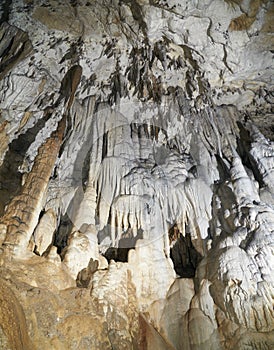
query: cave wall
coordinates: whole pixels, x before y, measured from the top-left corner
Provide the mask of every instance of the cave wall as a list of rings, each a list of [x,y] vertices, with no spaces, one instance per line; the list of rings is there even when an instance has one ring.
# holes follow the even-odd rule
[[[272,1],[244,0],[169,1],[123,0],[82,1],[30,0],[6,0],[1,3],[0,50],[0,276],[4,286],[0,297],[10,314],[0,313],[0,343],[3,348],[20,349],[34,348],[47,349],[272,349],[274,344],[273,282],[274,182],[273,53],[274,42],[273,31],[274,7]],[[16,313],[20,314],[22,325],[14,321]],[[5,295],[9,289],[12,293],[10,299]]]

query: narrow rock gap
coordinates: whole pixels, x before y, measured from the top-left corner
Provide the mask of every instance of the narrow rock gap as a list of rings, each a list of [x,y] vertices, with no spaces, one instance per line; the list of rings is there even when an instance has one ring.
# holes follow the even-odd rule
[[[230,175],[229,170],[226,163],[225,163],[223,158],[222,158],[217,154],[215,155],[217,162],[217,167],[219,174],[220,178],[219,182],[222,183],[226,181],[228,179],[230,179]]]
[[[82,183],[83,191],[85,192],[88,182],[90,167],[90,160],[91,148],[90,148],[87,153],[83,163],[82,174]]]
[[[254,177],[259,184],[260,188],[264,187],[265,185],[262,177],[260,173],[257,168],[257,165],[252,163],[254,163],[249,154],[251,147],[251,142],[252,142],[249,131],[244,127],[242,123],[238,122],[238,126],[240,131],[240,138],[237,138],[237,151],[241,158],[244,166],[245,166],[251,170],[254,176]]]
[[[198,265],[202,258],[201,254],[197,251],[193,245],[191,238],[191,234],[188,225],[185,225],[185,236],[180,232],[176,224],[170,228],[169,233],[169,237],[171,242],[170,255],[174,265],[174,269],[177,274],[181,277],[186,278],[192,278],[195,276],[195,272]]]
[[[73,224],[67,213],[64,215],[61,215],[59,225],[56,231],[55,236],[53,241],[53,245],[57,247],[57,254],[61,254],[65,247],[67,246],[69,234],[71,233],[73,226]]]
[[[22,185],[22,173],[20,173],[18,169],[22,164],[26,153],[31,144],[34,142],[36,137],[40,130],[42,130],[45,125],[46,121],[49,119],[49,115],[47,115],[39,120],[32,128],[28,129],[25,133],[18,136],[18,138],[14,139],[9,146],[9,148],[5,155],[4,160],[0,169],[0,196],[1,200],[0,205],[0,216],[2,216],[4,212],[4,208],[12,198],[20,192]]]

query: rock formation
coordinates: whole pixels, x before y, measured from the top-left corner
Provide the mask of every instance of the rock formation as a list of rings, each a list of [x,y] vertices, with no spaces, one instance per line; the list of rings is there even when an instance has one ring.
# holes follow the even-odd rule
[[[274,137],[273,97],[274,3],[269,0],[121,0],[73,0],[61,2],[56,0],[5,0],[0,3],[0,326],[0,347],[4,349],[92,349],[143,350],[274,349]]]

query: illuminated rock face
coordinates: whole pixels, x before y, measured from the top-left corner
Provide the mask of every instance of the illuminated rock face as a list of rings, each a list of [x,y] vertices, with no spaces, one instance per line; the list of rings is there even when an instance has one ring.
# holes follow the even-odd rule
[[[272,349],[274,345],[273,285],[274,281],[274,192],[273,43],[273,1],[210,1],[72,1],[68,2],[19,0],[1,2],[0,53],[0,241],[1,245],[0,268],[2,308],[0,312],[0,347],[13,349],[190,349]]]

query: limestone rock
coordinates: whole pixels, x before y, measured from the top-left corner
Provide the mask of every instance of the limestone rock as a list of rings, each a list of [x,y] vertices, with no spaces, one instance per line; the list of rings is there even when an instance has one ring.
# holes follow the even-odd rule
[[[32,349],[33,345],[28,334],[24,312],[19,302],[11,289],[7,285],[2,279],[1,282],[0,292],[1,308],[0,319],[1,325],[1,329],[0,336],[1,346],[12,349]]]
[[[66,251],[65,252],[63,261],[70,271],[73,278],[77,279],[76,278],[78,274],[82,269],[87,268],[91,258],[96,258],[96,256],[88,238],[86,235],[78,231],[76,231],[71,234]]]
[[[40,212],[42,208],[46,189],[61,142],[65,126],[63,119],[59,124],[58,128],[48,140],[45,144],[40,147],[35,161],[32,170],[28,175],[22,190],[22,194],[14,198],[8,206],[2,219],[1,218],[1,223],[6,225],[7,227],[6,237],[4,243],[10,254],[12,254],[23,257],[26,253],[28,244],[33,233],[34,229],[38,222]]]
[[[139,240],[136,245],[135,250],[130,250],[128,260],[129,268],[131,269],[133,281],[136,287],[136,293],[138,300],[140,309],[142,310],[146,308],[155,300],[165,298],[167,292],[175,277],[175,273],[173,269],[173,265],[171,260],[165,256],[162,250],[157,249],[156,242],[151,243],[146,240]]]
[[[33,239],[36,247],[35,248],[36,252],[40,254],[41,255],[49,248],[52,243],[53,237],[54,232],[56,228],[56,216],[54,211],[52,210],[47,210],[44,214],[40,220],[38,225],[35,230],[33,235]]]
[[[91,280],[93,274],[98,268],[99,262],[96,260],[94,260],[91,258],[87,267],[88,268],[85,268],[78,273],[76,282],[78,287],[88,287]]]
[[[3,300],[11,309],[10,318],[0,311],[0,347],[15,348],[19,339],[32,340],[34,349],[181,349],[272,349],[274,342],[273,288],[274,206],[273,26],[274,20],[273,1],[237,0],[150,1],[146,0],[60,1],[17,0],[0,2],[0,277],[8,287]],[[22,321],[22,326],[11,327],[17,315]]]

